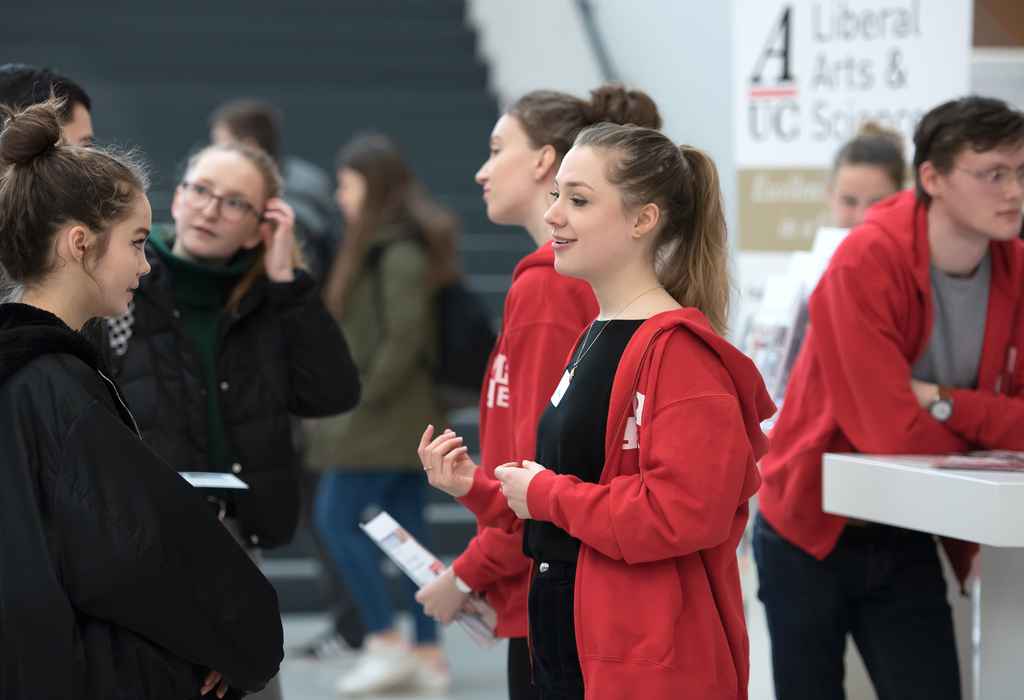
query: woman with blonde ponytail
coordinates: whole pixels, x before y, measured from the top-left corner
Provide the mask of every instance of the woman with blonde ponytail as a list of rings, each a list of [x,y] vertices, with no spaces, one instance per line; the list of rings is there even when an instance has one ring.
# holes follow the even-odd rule
[[[755,462],[768,446],[759,424],[775,411],[754,364],[723,339],[728,293],[726,233],[716,172],[712,160],[697,149],[676,146],[658,130],[602,123],[582,131],[559,167],[545,220],[551,229],[557,272],[587,281],[596,295],[600,311],[571,352],[537,430],[536,461],[517,461],[497,467],[494,480],[472,462],[456,434],[424,432],[419,449],[430,483],[461,499],[487,525],[508,528],[525,519],[524,550],[532,561],[529,619],[534,676],[544,698],[603,700],[692,697],[717,700],[747,698],[748,649],[735,549],[747,521],[748,501],[760,484]]]
[[[543,220],[558,167],[582,129],[601,122],[632,123],[656,129],[662,124],[655,102],[645,92],[608,83],[591,91],[588,100],[554,90],[534,90],[516,99],[498,119],[490,135],[488,157],[476,173],[490,221],[512,227],[511,235],[528,234],[537,247],[517,263],[504,305],[501,334],[492,351],[480,401],[480,428],[481,464],[486,471],[510,460],[534,457],[537,424],[560,377],[563,359],[597,312],[597,303],[587,282],[557,274],[549,227]],[[538,697],[530,661],[527,618],[530,560],[523,555],[521,525],[512,532],[484,526],[445,573],[416,594],[426,613],[447,624],[475,593],[484,597],[497,613],[496,636],[508,638],[508,700],[534,700]]]

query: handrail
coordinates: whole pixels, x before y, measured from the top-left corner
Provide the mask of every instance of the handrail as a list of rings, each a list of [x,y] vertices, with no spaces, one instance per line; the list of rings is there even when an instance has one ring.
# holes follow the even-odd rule
[[[603,82],[615,82],[619,80],[617,72],[614,67],[602,35],[598,26],[592,2],[588,0],[576,0],[576,4],[592,51],[596,60]]]

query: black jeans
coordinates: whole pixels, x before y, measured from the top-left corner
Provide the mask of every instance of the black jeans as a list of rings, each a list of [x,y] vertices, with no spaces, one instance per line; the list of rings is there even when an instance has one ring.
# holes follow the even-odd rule
[[[528,610],[533,668],[533,679],[542,700],[584,700],[584,686],[576,642],[574,618],[574,586],[576,570],[575,563],[550,562],[546,563],[534,563],[532,584],[529,593]]]
[[[844,657],[847,634],[852,634],[880,700],[961,700],[960,675],[950,607],[935,540],[931,535],[887,526],[846,526],[835,550],[821,562],[785,540],[759,514],[754,525],[753,546],[760,582],[759,597],[765,606],[772,649],[773,671],[777,700],[843,700]]]
[[[530,658],[530,653],[528,641],[526,637],[509,638],[508,645],[508,663],[507,667],[509,694],[509,700],[539,700],[540,696],[537,688],[533,685]]]

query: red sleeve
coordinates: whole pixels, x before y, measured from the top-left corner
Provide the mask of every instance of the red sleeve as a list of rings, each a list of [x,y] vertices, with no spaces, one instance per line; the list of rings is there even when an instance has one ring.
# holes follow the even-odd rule
[[[984,390],[952,389],[953,414],[945,425],[973,445],[988,449],[1024,450],[1024,397],[999,395]]]
[[[531,460],[535,457],[538,424],[564,372],[567,360],[581,332],[579,327],[551,321],[527,323],[510,330],[508,336],[510,385],[514,388],[511,405],[513,411],[515,460]]]
[[[513,431],[514,459],[533,459],[535,455],[537,426],[564,369],[565,361],[581,332],[578,327],[556,321],[539,321],[512,326],[506,331],[505,346],[507,350]],[[475,590],[482,590],[498,579],[523,573],[530,564],[522,555],[522,522],[517,519],[509,522],[502,513],[502,520],[513,529],[508,531],[495,527],[483,527],[454,564],[456,574]],[[480,466],[490,478],[497,463]],[[502,496],[502,507],[511,514]]]
[[[901,348],[903,340],[899,322],[899,309],[906,305],[905,292],[896,288],[892,282],[879,283],[871,276],[890,275],[888,271],[841,264],[830,268],[811,297],[809,309],[811,329],[816,346],[815,361],[820,363],[825,383],[820,389],[829,396],[836,422],[858,452],[870,454],[933,454],[964,452],[968,447],[967,442],[934,419],[920,407],[911,389],[911,367]]]
[[[529,510],[536,519],[550,521],[607,556],[634,564],[683,556],[722,544],[732,533],[737,511],[756,489],[758,478],[751,443],[734,385],[734,380],[711,349],[689,333],[672,333],[655,375],[649,375],[643,382],[650,388],[650,415],[645,414],[640,428],[638,473],[616,477],[604,484],[584,483],[575,478],[545,470],[534,478],[527,495]],[[677,372],[680,365],[689,368],[685,374]]]
[[[469,492],[458,500],[475,514],[480,527],[495,527],[511,533],[517,527],[518,519],[514,513],[508,506],[507,500],[501,491],[501,483],[488,474],[486,469],[478,468],[474,474],[473,484]]]
[[[715,394],[683,399],[657,409],[640,441],[649,440],[649,452],[638,474],[618,477],[605,484],[582,483],[577,478],[548,471],[538,474],[531,483],[527,497],[532,517],[552,522],[606,556],[633,564],[678,557],[720,545],[729,537],[737,511],[746,494],[752,492],[757,478],[750,445],[736,397],[729,394]]]
[[[517,521],[515,529],[509,532],[493,527],[483,528],[470,542],[463,554],[456,559],[453,565],[456,575],[464,581],[475,591],[485,590],[496,581],[521,574],[528,570],[530,564],[523,554],[522,521]]]

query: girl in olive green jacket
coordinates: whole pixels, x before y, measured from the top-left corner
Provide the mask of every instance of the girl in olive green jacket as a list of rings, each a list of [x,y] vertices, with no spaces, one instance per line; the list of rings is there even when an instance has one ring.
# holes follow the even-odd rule
[[[347,234],[325,282],[324,301],[343,329],[362,380],[362,403],[349,414],[310,423],[307,427],[307,460],[309,467],[326,472],[319,482],[313,519],[341,576],[350,589],[368,630],[366,649],[359,663],[337,681],[342,694],[366,694],[415,684],[427,690],[445,690],[450,682],[446,663],[438,645],[436,626],[413,600],[415,590],[410,582],[407,594],[416,616],[416,654],[412,654],[394,627],[390,593],[380,571],[379,552],[357,525],[371,505],[386,510],[419,541],[425,542],[424,486],[414,438],[424,423],[441,424],[444,418],[432,379],[438,334],[434,290],[455,277],[454,218],[429,201],[394,146],[382,135],[364,135],[350,142],[339,154],[337,200],[347,222]]]

